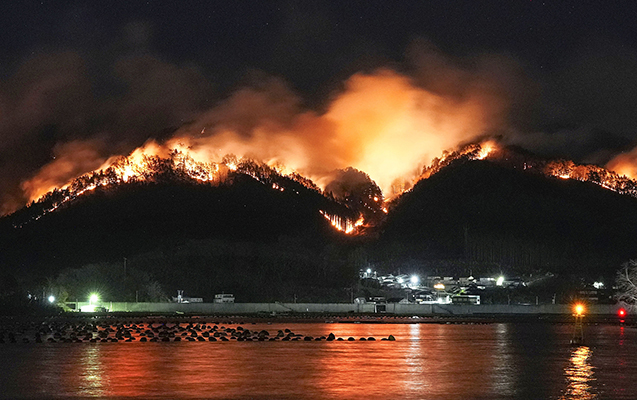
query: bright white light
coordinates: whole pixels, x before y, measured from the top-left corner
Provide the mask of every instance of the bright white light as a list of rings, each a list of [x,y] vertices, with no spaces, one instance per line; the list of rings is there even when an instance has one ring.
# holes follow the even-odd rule
[[[498,286],[502,286],[504,282],[504,278],[503,276],[499,276],[496,281],[496,285]]]
[[[369,274],[371,274],[372,271],[371,268],[369,268],[365,271]]]
[[[95,312],[96,305],[84,305],[80,307],[80,311],[83,312]]]
[[[397,281],[398,283],[402,284],[403,282],[403,278],[398,278]]]
[[[99,299],[98,295],[94,293],[95,294],[91,294],[89,298],[89,304],[97,303],[99,300]]]
[[[604,286],[605,285],[601,282],[594,282],[593,285],[596,289],[602,289]]]
[[[55,297],[52,295],[51,294],[48,298],[49,303],[54,303],[55,301]]]
[[[419,283],[419,277],[416,275],[412,275],[410,279],[411,284],[416,285]]]

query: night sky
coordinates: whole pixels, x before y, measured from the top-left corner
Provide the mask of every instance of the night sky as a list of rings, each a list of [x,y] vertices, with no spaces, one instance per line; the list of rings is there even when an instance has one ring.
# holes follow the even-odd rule
[[[578,162],[605,164],[619,153],[632,151],[637,145],[637,4],[631,1],[368,1],[228,1],[119,1],[97,2],[27,1],[5,2],[0,7],[0,178],[2,214],[25,204],[24,183],[76,143],[91,144],[91,150],[76,151],[76,172],[94,168],[88,159],[127,153],[150,138],[161,139],[219,105],[242,89],[275,80],[297,99],[298,107],[320,115],[344,88],[344,83],[355,73],[371,73],[385,67],[413,79],[413,85],[442,96],[460,98],[466,95],[463,86],[477,86],[499,100],[504,118],[488,132],[509,144],[516,144],[545,156],[571,158]]]

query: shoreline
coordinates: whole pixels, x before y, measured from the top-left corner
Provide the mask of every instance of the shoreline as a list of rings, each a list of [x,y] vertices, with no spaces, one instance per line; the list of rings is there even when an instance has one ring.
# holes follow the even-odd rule
[[[335,313],[271,314],[265,315],[261,313],[251,314],[217,314],[195,313],[165,313],[119,312],[92,313],[66,312],[61,314],[51,315],[34,315],[0,316],[0,328],[7,322],[19,323],[56,322],[102,321],[107,322],[132,321],[138,320],[148,322],[164,323],[172,321],[187,322],[229,323],[250,324],[305,323],[374,324],[481,324],[504,323],[541,323],[570,324],[575,322],[574,315],[556,314],[497,314],[484,314],[433,316],[407,316],[383,314],[341,314]],[[637,318],[633,315],[629,315],[623,318],[613,315],[592,314],[584,316],[583,324],[603,324],[622,325],[628,327],[637,327]]]

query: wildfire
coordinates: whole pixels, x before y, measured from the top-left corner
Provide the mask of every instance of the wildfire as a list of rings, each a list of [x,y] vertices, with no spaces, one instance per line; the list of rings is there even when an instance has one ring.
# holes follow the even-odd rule
[[[453,151],[444,151],[441,157],[435,158],[430,165],[424,168],[420,176],[416,179],[415,183],[423,179],[426,179],[454,161],[463,158],[470,160],[483,160],[488,158],[494,154],[494,152],[498,150],[498,144],[494,141],[490,140],[477,144],[470,144]]]
[[[475,157],[475,159],[480,160],[482,160],[486,158],[495,150],[497,145],[494,141],[487,141],[480,144],[480,149]]]
[[[571,179],[597,184],[603,188],[619,193],[637,197],[637,182],[622,174],[594,165],[577,165],[573,161],[561,160],[547,162],[537,161],[532,163],[534,168],[530,168],[531,171],[538,171],[546,175],[566,180]],[[495,141],[489,140],[478,144],[470,144],[454,151],[444,151],[442,156],[433,160],[430,166],[424,168],[423,172],[416,181],[428,178],[456,160],[463,158],[470,160],[477,160],[492,159],[497,162],[503,162],[525,170],[529,169],[528,162],[522,161],[519,166],[513,161],[508,161]],[[618,167],[628,168],[623,160],[618,157],[615,162]],[[383,211],[387,210],[383,206]]]
[[[364,217],[361,215],[356,221],[336,215],[332,215],[322,210],[318,211],[330,222],[331,226],[337,230],[346,234],[356,234],[359,227],[363,226],[364,222]]]
[[[571,161],[559,160],[547,163],[543,171],[546,175],[557,177],[563,179],[572,179],[596,184],[606,189],[614,191],[619,193],[637,197],[637,182],[625,176],[595,165],[580,165],[576,164]]]
[[[239,157],[229,154],[216,161],[210,161],[210,153],[193,151],[189,142],[173,140],[163,145],[150,141],[127,156],[113,157],[107,160],[97,169],[72,180],[58,189],[49,190],[44,194],[34,190],[33,195],[40,195],[32,201],[41,203],[41,213],[31,219],[36,220],[84,194],[99,188],[125,183],[154,181],[165,172],[179,179],[189,179],[212,185],[223,183],[230,174],[244,174],[277,191],[284,192],[287,188],[284,178],[288,178],[314,191],[323,192],[313,181],[287,168],[276,159],[271,159],[268,164],[257,162],[249,158]],[[330,213],[323,210],[319,211],[334,229],[349,235],[361,233],[361,227],[379,224],[375,210],[387,215],[391,199],[411,189],[417,181],[428,178],[456,160],[481,160],[490,159],[498,163],[510,159],[494,140],[489,140],[478,144],[470,144],[451,151],[445,151],[439,158],[435,158],[429,166],[424,168],[420,176],[412,181],[404,178],[393,183],[393,196],[384,198],[381,192],[369,191],[367,206],[372,215],[367,221],[361,212],[357,220]],[[572,179],[594,183],[612,191],[637,197],[637,183],[627,177],[594,165],[578,165],[570,161],[561,160],[548,162],[538,161],[525,161],[505,161],[520,167],[562,179]]]
[[[74,179],[60,188],[55,188],[33,201],[43,205],[41,213],[32,217],[32,220],[36,220],[87,193],[101,187],[104,188],[124,183],[141,182],[153,182],[165,172],[184,179],[191,179],[203,183],[215,185],[222,183],[230,173],[238,173],[248,176],[277,191],[284,192],[286,188],[283,178],[288,178],[312,190],[320,190],[311,181],[295,173],[283,175],[273,168],[246,158],[238,158],[233,155],[227,155],[219,162],[206,162],[196,161],[189,153],[187,147],[179,143],[172,143],[173,147],[161,146],[154,142],[149,142],[134,151],[127,157],[114,157],[108,160],[98,169]],[[320,210],[319,212],[327,219],[334,228],[346,234],[356,234],[358,229],[365,222],[362,214],[356,221]],[[286,168],[278,164],[278,171]],[[15,227],[22,227],[26,222]]]

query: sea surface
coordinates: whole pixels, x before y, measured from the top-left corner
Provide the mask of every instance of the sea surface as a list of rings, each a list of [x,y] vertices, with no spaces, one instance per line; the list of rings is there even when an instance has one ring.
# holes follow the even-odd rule
[[[441,324],[431,323],[289,323],[276,321],[271,323],[245,324],[245,328],[255,332],[266,329],[271,335],[286,328],[299,335],[318,337],[332,334],[345,339],[353,337],[356,341],[280,341],[258,341],[104,342],[0,343],[0,398],[159,398],[182,399],[200,398],[221,399],[630,399],[637,399],[637,328],[618,325],[585,325],[584,330],[586,346],[570,346],[573,324],[538,323]],[[395,341],[379,340],[394,335]],[[378,339],[361,341],[361,337]]]

